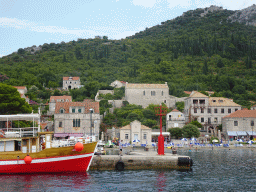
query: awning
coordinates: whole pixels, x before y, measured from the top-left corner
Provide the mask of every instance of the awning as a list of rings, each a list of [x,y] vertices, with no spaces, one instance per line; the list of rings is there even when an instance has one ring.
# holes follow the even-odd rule
[[[247,130],[247,134],[251,136],[252,135],[256,136],[256,132],[248,131]]]
[[[83,135],[83,133],[56,133],[55,132],[54,137],[64,137],[71,136],[78,137],[82,137]]]
[[[0,115],[0,121],[5,121],[9,120],[7,121],[20,120],[25,120],[29,121],[29,120],[31,121],[35,120],[33,121],[39,120],[40,116],[39,114],[18,114],[14,115]]]
[[[151,135],[154,136],[159,136],[160,134],[160,132],[152,132]],[[162,135],[167,136],[171,135],[170,134],[170,132],[162,132]]]
[[[229,137],[230,136],[247,136],[247,133],[244,131],[227,131]]]
[[[247,135],[246,131],[237,131],[237,135],[240,136],[247,136]]]

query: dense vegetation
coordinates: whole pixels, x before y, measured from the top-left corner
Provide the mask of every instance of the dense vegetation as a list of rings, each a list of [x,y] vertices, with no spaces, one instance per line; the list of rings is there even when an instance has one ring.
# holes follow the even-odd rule
[[[168,82],[171,95],[179,96],[185,96],[184,91],[198,90],[203,91],[216,91],[215,96],[221,96],[233,98],[235,102],[247,107],[255,103],[256,97],[256,68],[255,64],[256,56],[256,27],[231,22],[226,18],[235,12],[226,10],[212,12],[200,18],[201,8],[193,11],[188,11],[182,16],[165,22],[122,40],[108,40],[106,36],[102,39],[80,39],[66,43],[57,44],[53,43],[42,45],[42,50],[32,53],[21,48],[16,52],[0,59],[0,81],[12,85],[25,85],[30,87],[35,84],[34,91],[29,91],[30,100],[38,97],[42,99],[49,99],[49,95],[67,94],[57,90],[53,91],[45,88],[51,88],[62,87],[62,76],[80,76],[84,88],[70,92],[74,100],[81,100],[85,98],[94,98],[98,89],[111,89],[108,85],[116,79],[136,83],[161,83]]]

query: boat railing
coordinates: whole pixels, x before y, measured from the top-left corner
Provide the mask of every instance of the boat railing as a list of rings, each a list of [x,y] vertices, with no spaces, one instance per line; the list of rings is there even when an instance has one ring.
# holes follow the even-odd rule
[[[11,138],[15,137],[13,138],[29,137],[33,137],[37,136],[38,128],[39,127],[27,127],[25,128],[2,128],[2,129],[4,133],[3,137],[4,136],[6,138]]]

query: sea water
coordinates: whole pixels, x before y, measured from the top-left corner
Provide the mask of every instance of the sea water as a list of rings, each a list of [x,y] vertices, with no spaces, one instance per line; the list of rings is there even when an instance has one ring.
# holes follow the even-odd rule
[[[198,149],[179,149],[178,154],[191,156],[194,164],[191,171],[165,170],[129,170],[120,172],[116,171],[90,171],[87,173],[51,174],[14,175],[0,175],[0,191],[91,191],[95,192],[100,191],[256,191],[256,149],[251,150],[247,148],[233,149],[204,149],[200,148]],[[169,153],[171,151],[165,151]]]

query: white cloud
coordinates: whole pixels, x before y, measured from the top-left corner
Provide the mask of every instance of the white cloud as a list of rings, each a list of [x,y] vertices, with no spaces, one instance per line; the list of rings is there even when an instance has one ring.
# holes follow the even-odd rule
[[[27,21],[28,20],[19,20],[15,18],[9,18],[3,17],[5,18],[0,18],[0,26],[6,27],[10,27],[18,29],[24,29],[37,32],[56,33],[67,34],[71,34],[80,36],[85,35],[95,35],[95,33],[93,30],[81,29],[70,29],[62,27],[54,26],[48,26],[40,25],[36,23]]]
[[[156,0],[132,0],[132,3],[137,6],[141,6],[147,8],[151,8],[156,4]]]
[[[0,54],[0,58],[1,58],[6,55],[3,54]]]
[[[169,4],[169,8],[177,8],[175,7],[180,8],[188,8],[193,5],[193,4],[192,0],[176,0],[178,1],[171,0],[167,0],[167,1]]]

